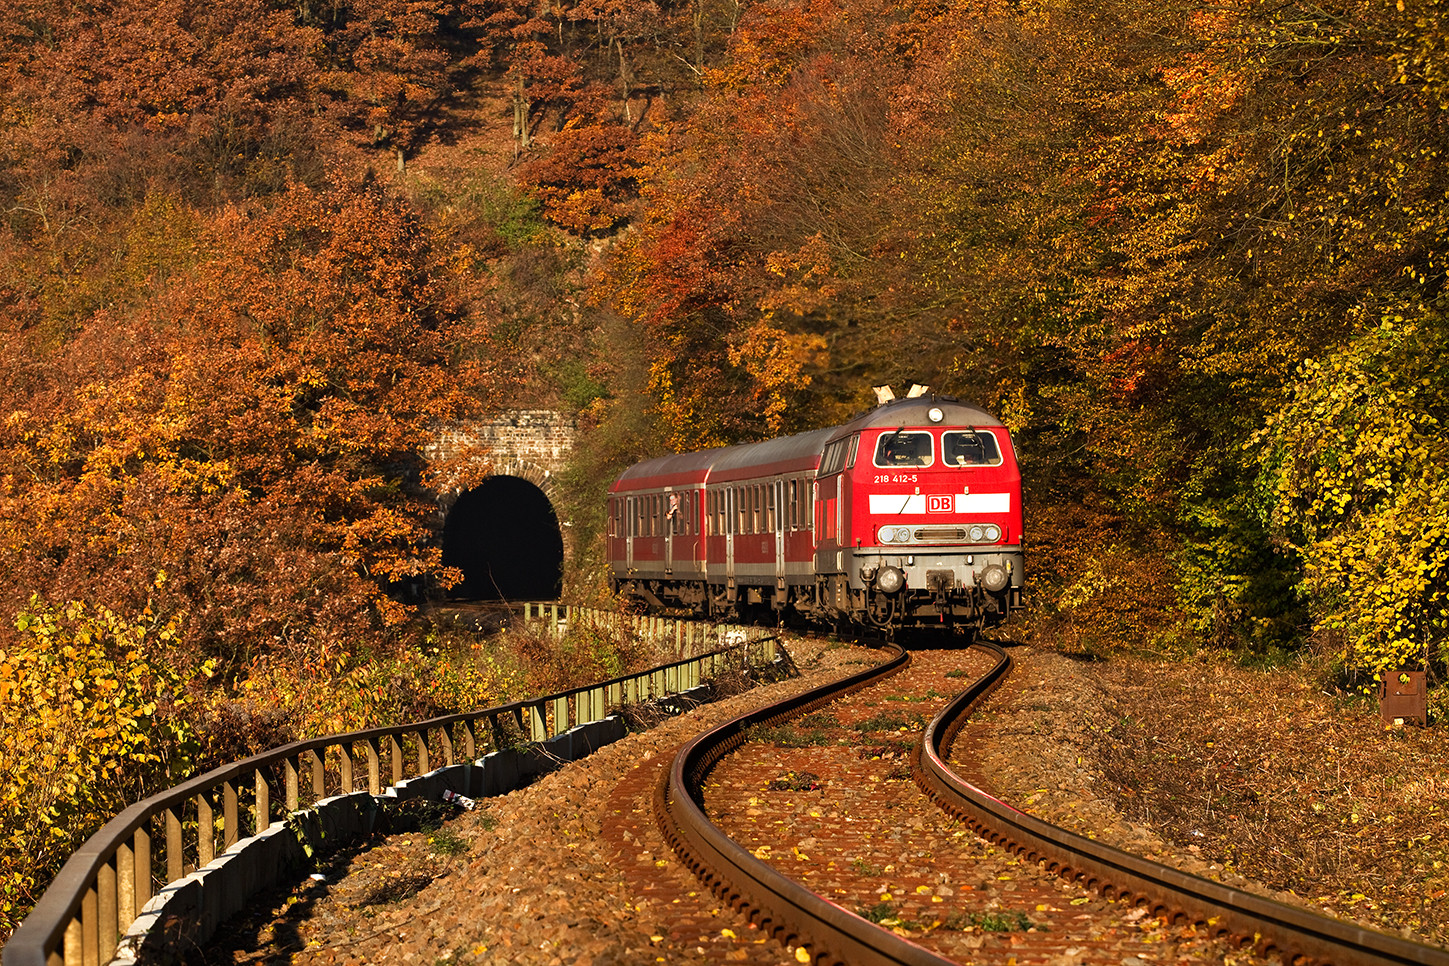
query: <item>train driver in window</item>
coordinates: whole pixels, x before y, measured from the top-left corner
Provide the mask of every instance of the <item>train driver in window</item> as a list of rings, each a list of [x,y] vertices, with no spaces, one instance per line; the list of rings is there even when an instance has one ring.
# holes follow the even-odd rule
[[[1000,461],[999,452],[995,444],[995,437],[989,434],[983,434],[972,431],[964,432],[949,432],[943,435],[945,464],[957,466],[973,466],[994,465]]]
[[[897,432],[883,435],[878,445],[876,464],[880,466],[926,466],[930,461],[931,455],[930,436],[926,434]]]

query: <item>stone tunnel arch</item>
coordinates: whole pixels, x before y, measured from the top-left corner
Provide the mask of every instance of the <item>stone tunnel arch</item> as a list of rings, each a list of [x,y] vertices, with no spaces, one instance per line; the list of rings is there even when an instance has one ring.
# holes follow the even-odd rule
[[[562,531],[550,499],[534,484],[514,476],[494,475],[459,496],[445,518],[443,546],[443,564],[462,570],[465,580],[451,590],[451,596],[458,599],[485,600],[557,600],[562,583],[564,558]]]
[[[533,600],[558,598],[573,555],[570,523],[558,512],[559,496],[553,475],[567,463],[577,429],[572,419],[554,411],[512,409],[488,421],[442,427],[428,451],[434,461],[461,461],[487,474],[480,479],[476,472],[456,471],[451,485],[445,482],[440,489],[443,562],[462,570],[465,580],[448,594],[458,600]]]

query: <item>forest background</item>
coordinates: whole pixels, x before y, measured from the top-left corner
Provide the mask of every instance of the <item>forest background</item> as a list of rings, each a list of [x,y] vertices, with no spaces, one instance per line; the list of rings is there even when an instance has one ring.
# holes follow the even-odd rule
[[[1079,652],[1221,650],[1265,666],[1307,652],[1326,656],[1332,685],[1361,691],[1385,668],[1444,668],[1449,544],[1449,335],[1443,290],[1449,247],[1449,44],[1439,0],[1332,2],[1036,0],[547,0],[12,0],[0,7],[0,709],[0,938],[18,921],[64,856],[110,812],[186,772],[290,737],[490,702],[509,690],[557,683],[564,662],[534,666],[445,635],[416,610],[454,579],[439,557],[435,478],[420,450],[437,424],[524,404],[577,413],[585,436],[565,489],[585,557],[570,593],[599,594],[589,559],[608,478],[638,457],[813,429],[869,407],[871,384],[920,382],[996,410],[1017,436],[1028,493],[1033,614],[1021,632]],[[610,670],[620,657],[602,644],[567,663],[582,675]]]

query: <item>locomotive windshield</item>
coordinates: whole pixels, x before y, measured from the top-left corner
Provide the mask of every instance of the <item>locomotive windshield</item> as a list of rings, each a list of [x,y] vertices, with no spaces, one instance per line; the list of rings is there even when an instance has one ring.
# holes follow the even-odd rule
[[[967,431],[943,433],[943,455],[945,464],[949,466],[967,466],[1000,465],[1002,459],[995,435],[989,432]]]
[[[877,467],[919,467],[931,465],[932,460],[932,436],[928,433],[898,431],[883,434],[878,440],[874,462]]]

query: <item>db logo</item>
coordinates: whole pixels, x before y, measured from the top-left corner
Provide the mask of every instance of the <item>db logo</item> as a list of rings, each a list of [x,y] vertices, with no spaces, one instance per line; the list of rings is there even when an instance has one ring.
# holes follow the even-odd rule
[[[927,495],[927,513],[951,513],[954,509],[954,499],[952,494],[947,494],[943,495]]]

